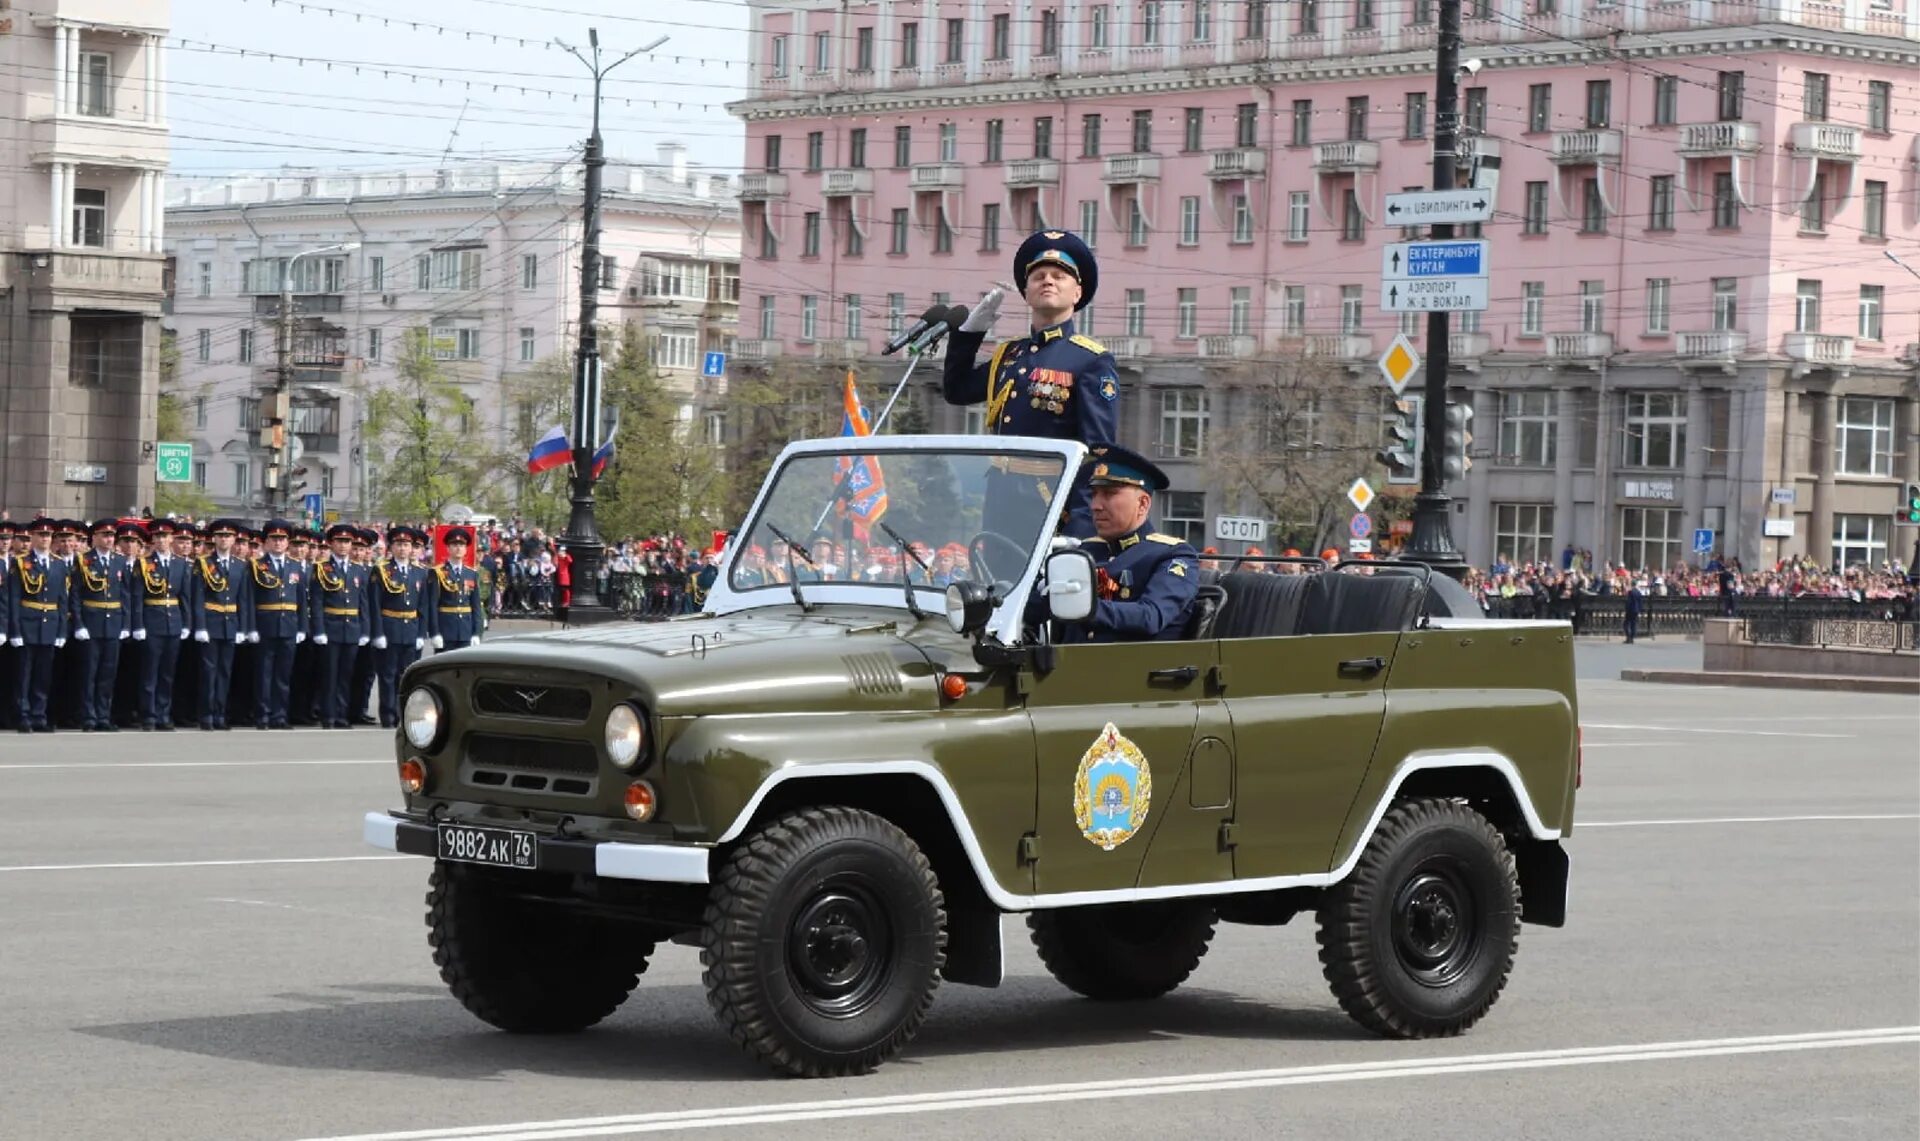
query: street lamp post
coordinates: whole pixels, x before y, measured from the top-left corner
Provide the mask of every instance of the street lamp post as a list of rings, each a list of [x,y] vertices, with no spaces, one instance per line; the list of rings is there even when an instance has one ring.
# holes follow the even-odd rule
[[[593,458],[601,442],[601,358],[598,343],[597,298],[603,271],[600,249],[600,201],[605,160],[600,125],[601,88],[605,76],[622,63],[667,41],[664,36],[602,66],[596,29],[588,29],[589,50],[586,54],[557,39],[555,43],[579,59],[593,77],[592,128],[585,147],[579,317],[573,392],[571,507],[567,528],[560,540],[572,559],[572,596],[568,612],[568,621],[603,621],[612,615],[598,597],[597,580],[604,549],[595,517]]]
[[[359,242],[345,242],[318,247],[298,252],[287,259],[282,270],[277,327],[277,382],[274,403],[268,422],[276,429],[272,444],[274,457],[270,470],[270,503],[276,515],[284,518],[290,510],[291,491],[292,435],[290,424],[291,393],[293,372],[291,356],[293,273],[295,263],[302,258],[332,252],[349,252],[359,248]]]

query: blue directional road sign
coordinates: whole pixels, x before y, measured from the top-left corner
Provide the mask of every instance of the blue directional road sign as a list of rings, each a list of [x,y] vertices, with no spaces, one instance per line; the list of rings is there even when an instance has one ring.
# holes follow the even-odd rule
[[[1715,532],[1711,529],[1701,528],[1694,530],[1692,547],[1693,553],[1700,554],[1710,553],[1714,545]]]
[[[702,370],[702,376],[712,378],[719,378],[725,375],[726,354],[722,352],[705,352]]]
[[[1387,246],[1383,252],[1383,279],[1415,280],[1442,277],[1479,277],[1488,275],[1488,241],[1483,239],[1464,239],[1460,240],[1438,240],[1398,243]]]

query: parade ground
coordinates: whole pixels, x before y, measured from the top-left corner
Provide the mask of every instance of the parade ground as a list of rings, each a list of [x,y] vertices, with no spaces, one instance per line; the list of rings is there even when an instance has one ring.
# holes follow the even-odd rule
[[[429,862],[361,846],[362,813],[397,803],[390,734],[377,730],[35,736],[0,740],[0,987],[7,1031],[0,1038],[0,1137],[182,1139],[547,1138],[679,1133],[757,1138],[1486,1137],[1527,1138],[1913,1138],[1920,1131],[1920,708],[1911,697],[1639,684],[1618,681],[1620,668],[1697,665],[1697,644],[1581,644],[1585,772],[1570,849],[1574,870],[1567,928],[1523,927],[1513,979],[1491,1014],[1463,1038],[1405,1044],[1368,1037],[1341,1013],[1319,973],[1311,916],[1276,929],[1224,925],[1193,980],[1161,1001],[1105,1006],[1076,998],[1044,973],[1017,918],[1008,918],[1007,982],[996,991],[944,985],[925,1028],[901,1058],[868,1078],[814,1082],[771,1078],[728,1040],[707,1010],[695,950],[663,946],[634,996],[601,1027],[568,1037],[512,1037],[479,1024],[446,993],[430,960],[421,913]]]

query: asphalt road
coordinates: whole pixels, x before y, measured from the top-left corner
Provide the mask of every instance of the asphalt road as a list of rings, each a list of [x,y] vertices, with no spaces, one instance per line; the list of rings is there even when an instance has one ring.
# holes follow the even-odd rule
[[[93,1138],[538,1138],[716,1131],[751,1138],[1204,1137],[1915,1138],[1920,1126],[1920,705],[1905,697],[1639,685],[1610,680],[1622,665],[1675,663],[1686,644],[1581,645],[1586,755],[1569,928],[1524,928],[1514,979],[1489,1018],[1463,1039],[1395,1044],[1363,1035],[1338,1011],[1319,975],[1308,921],[1275,930],[1225,926],[1192,984],[1156,1003],[1107,1007],[1075,999],[1046,976],[1011,920],[1010,981],[997,991],[949,986],[907,1056],[867,1079],[810,1083],[767,1078],[725,1039],[706,1011],[693,950],[665,948],[633,998],[603,1027],[571,1038],[517,1039],[485,1029],[446,995],[430,962],[420,915],[427,863],[360,847],[361,812],[395,802],[383,735],[373,731],[0,738],[0,1138]]]

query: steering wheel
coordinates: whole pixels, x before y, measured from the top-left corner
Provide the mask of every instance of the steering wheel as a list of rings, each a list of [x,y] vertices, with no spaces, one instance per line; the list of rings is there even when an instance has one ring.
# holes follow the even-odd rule
[[[1029,557],[1029,552],[1016,541],[1003,534],[988,530],[982,530],[969,543],[970,567],[976,580],[990,583],[1002,579],[1015,580]],[[1012,565],[1004,569],[1009,573],[997,573],[986,548],[996,545],[1011,557]]]

